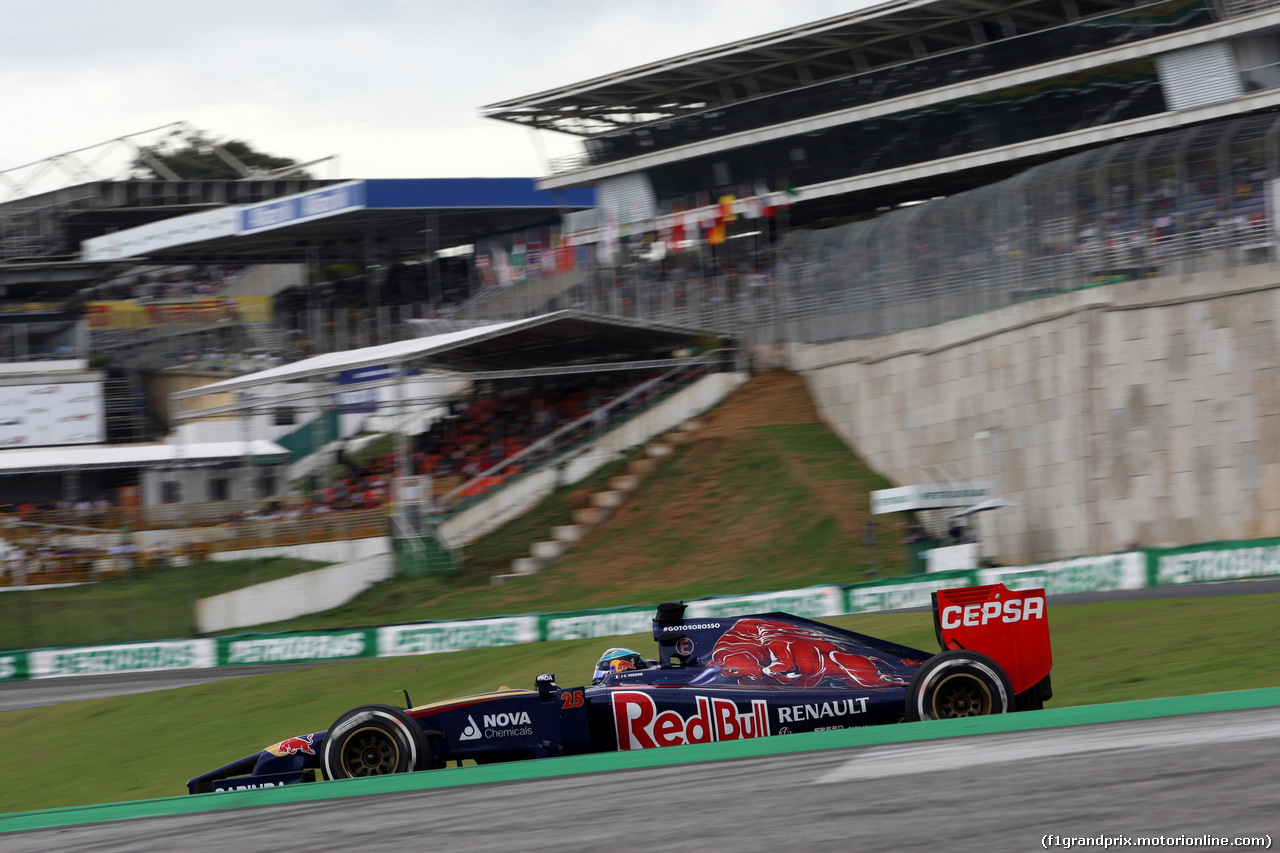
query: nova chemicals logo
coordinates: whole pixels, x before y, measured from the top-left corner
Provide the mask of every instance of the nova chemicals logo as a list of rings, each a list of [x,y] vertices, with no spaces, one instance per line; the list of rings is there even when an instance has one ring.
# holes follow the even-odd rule
[[[533,730],[530,716],[527,711],[483,715],[483,727],[477,723],[473,716],[468,715],[468,724],[458,737],[458,742],[511,737],[532,736]]]

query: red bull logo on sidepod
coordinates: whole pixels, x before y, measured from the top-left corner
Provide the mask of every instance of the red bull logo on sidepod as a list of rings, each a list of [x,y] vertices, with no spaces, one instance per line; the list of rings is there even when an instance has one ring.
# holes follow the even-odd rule
[[[314,735],[306,735],[287,739],[276,745],[267,748],[266,751],[278,756],[294,755],[300,753],[315,755],[312,742]]]
[[[619,750],[634,750],[693,743],[703,743],[770,736],[767,703],[763,700],[752,700],[750,712],[740,712],[734,700],[695,696],[697,712],[687,719],[674,709],[658,712],[655,701],[645,692],[617,691],[611,697]]]

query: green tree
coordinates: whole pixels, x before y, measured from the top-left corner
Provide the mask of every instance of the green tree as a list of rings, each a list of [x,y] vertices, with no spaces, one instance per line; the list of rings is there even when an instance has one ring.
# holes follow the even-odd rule
[[[170,138],[156,145],[140,149],[132,164],[132,176],[139,180],[231,180],[264,175],[312,178],[305,170],[290,168],[297,166],[297,161],[257,151],[244,141],[236,140],[221,142],[213,139],[197,130],[184,135]]]

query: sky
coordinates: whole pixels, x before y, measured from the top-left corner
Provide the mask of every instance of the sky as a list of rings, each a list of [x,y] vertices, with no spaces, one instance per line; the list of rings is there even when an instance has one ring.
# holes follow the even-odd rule
[[[6,178],[43,191],[50,181],[72,184],[63,170],[40,172],[27,165],[84,148],[75,158],[81,165],[99,157],[87,179],[114,178],[130,149],[99,144],[183,120],[218,140],[243,140],[257,150],[303,162],[334,156],[311,171],[322,178],[500,177],[546,175],[546,160],[580,151],[576,138],[480,117],[480,107],[719,44],[837,15],[871,4],[866,0],[633,0],[621,4],[562,0],[312,0],[220,0],[215,4],[180,0],[0,0],[0,83],[5,113],[0,122],[0,191]]]

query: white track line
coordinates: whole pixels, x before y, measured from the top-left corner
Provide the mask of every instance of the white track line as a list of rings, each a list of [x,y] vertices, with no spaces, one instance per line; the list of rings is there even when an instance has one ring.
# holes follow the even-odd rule
[[[1212,723],[1196,719],[1196,715],[1145,722],[1141,727],[1112,728],[1046,729],[1028,733],[967,737],[961,739],[869,748],[822,775],[810,784],[823,784],[886,778],[920,773],[962,769],[981,765],[1034,760],[1095,752],[1193,746],[1280,738],[1280,714],[1273,714],[1268,718],[1229,719]]]

